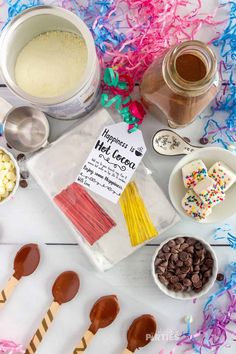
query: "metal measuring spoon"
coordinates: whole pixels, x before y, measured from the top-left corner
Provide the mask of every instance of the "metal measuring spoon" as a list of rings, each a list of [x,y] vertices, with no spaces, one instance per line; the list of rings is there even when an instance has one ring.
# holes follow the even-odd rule
[[[38,347],[52,322],[60,306],[65,303],[71,301],[75,297],[79,290],[80,285],[80,281],[78,276],[76,272],[71,271],[67,271],[59,275],[54,284],[52,289],[52,293],[54,300],[52,304],[43,319],[39,327],[35,333],[25,353],[26,354],[32,354],[36,352]]]
[[[27,244],[20,249],[17,253],[14,260],[14,272],[12,276],[8,282],[4,290],[1,291],[0,296],[0,310],[4,306],[17,285],[21,279],[23,277],[31,275],[35,271],[38,266],[40,259],[40,254],[38,246],[35,244]]]
[[[170,156],[181,155],[185,155],[202,148],[192,145],[184,140],[181,136],[174,132],[170,130],[166,129],[158,131],[155,135],[154,135],[152,143],[154,149],[158,154]]]
[[[127,335],[128,344],[126,349],[121,353],[123,354],[127,354],[134,353],[136,350],[141,348],[149,344],[153,338],[155,334],[157,329],[157,325],[156,321],[154,317],[150,315],[143,315],[134,320],[129,329]]]
[[[77,354],[86,350],[89,344],[98,331],[98,330],[109,326],[116,318],[120,310],[120,309],[117,297],[114,294],[109,296],[105,296],[100,298],[94,305],[90,313],[91,324],[89,328],[85,333],[79,345],[74,349],[73,354]]]

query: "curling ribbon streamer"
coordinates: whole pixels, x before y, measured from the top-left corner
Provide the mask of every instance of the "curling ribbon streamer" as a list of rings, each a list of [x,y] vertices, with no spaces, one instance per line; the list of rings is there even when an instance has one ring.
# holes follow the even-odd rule
[[[183,334],[171,352],[174,353],[178,347],[185,345],[192,346],[192,352],[201,353],[206,352],[203,350],[210,350],[211,353],[218,354],[222,348],[226,346],[229,334],[234,339],[236,339],[236,333],[235,326],[236,322],[235,318],[236,308],[236,262],[232,262],[226,266],[225,273],[225,280],[220,283],[220,288],[208,298],[203,309],[203,321],[199,329],[193,334],[189,334],[187,333]],[[220,299],[224,297],[223,301]]]
[[[21,345],[16,344],[12,341],[6,340],[0,340],[0,353],[15,354],[22,354],[26,351],[23,350],[23,346]]]
[[[236,152],[236,84],[235,79],[236,75],[236,1],[225,1],[219,6],[229,10],[229,19],[227,25],[222,34],[218,35],[218,38],[213,41],[213,45],[219,48],[222,59],[219,64],[219,70],[222,87],[216,98],[214,106],[211,109],[211,115],[204,118],[210,118],[205,125],[203,137],[208,139],[209,143],[216,143],[221,144],[224,148]],[[218,116],[217,112],[223,112],[227,114],[226,120],[222,121],[222,114]]]
[[[88,193],[82,186],[77,183],[73,183],[55,197],[54,198],[55,202],[58,206],[71,221],[74,225],[88,242],[91,246],[104,235],[110,231],[110,229],[116,225],[114,221],[111,218],[101,207]]]
[[[226,240],[228,243],[231,248],[236,249],[236,236],[232,234],[232,226],[226,224],[221,227],[218,227],[215,231],[213,235],[214,240]]]
[[[130,182],[125,189],[120,198],[119,201],[127,226],[132,246],[137,246],[157,236],[158,232],[153,224],[148,212],[146,208],[143,200],[138,190],[137,186],[135,182]]]
[[[106,68],[104,75],[104,82],[114,95],[111,99],[107,93],[103,93],[101,97],[101,105],[106,108],[108,108],[114,105],[116,110],[120,113],[123,119],[128,125],[128,132],[132,133],[138,130],[143,121],[145,111],[141,104],[137,101],[132,101],[130,95],[133,90],[134,84],[132,78],[127,75],[123,74],[120,75],[115,71],[111,68]],[[126,81],[121,81],[121,79],[124,80]]]

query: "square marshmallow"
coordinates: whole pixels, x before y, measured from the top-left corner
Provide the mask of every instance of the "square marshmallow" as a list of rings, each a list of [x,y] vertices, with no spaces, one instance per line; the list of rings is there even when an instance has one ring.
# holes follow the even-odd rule
[[[209,170],[208,175],[217,182],[217,183],[223,191],[227,191],[236,181],[236,174],[227,166],[224,163],[220,162],[216,162]]]
[[[182,206],[186,213],[190,216],[194,218],[199,221],[203,221],[207,216],[211,214],[212,210],[209,204],[204,204],[201,200],[195,193],[193,190],[188,190],[182,201]]]
[[[196,160],[186,165],[182,168],[183,181],[186,188],[192,188],[197,185],[197,183],[201,181],[207,177],[207,169],[205,165],[202,160]]]
[[[196,193],[203,203],[209,204],[212,208],[213,207],[221,202],[225,199],[225,194],[224,192],[214,180],[208,176],[204,179],[205,180],[200,181],[193,189],[195,193]]]

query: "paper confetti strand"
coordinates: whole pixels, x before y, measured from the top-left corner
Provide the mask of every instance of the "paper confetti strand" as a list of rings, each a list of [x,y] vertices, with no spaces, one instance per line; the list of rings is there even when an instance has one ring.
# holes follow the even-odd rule
[[[0,340],[0,353],[15,354],[21,354],[25,353],[25,350],[23,350],[23,346],[15,343],[13,341],[5,340]]]
[[[78,230],[88,242],[91,246],[104,235],[109,232],[111,228],[115,226],[116,224],[112,219],[102,208],[89,194],[82,186],[77,183],[73,183],[55,197],[54,201],[63,212],[71,221]]]
[[[157,236],[158,233],[152,221],[146,208],[143,200],[138,190],[137,186],[135,182],[130,182],[125,189],[121,196],[119,201],[127,226],[132,246],[136,246]]]

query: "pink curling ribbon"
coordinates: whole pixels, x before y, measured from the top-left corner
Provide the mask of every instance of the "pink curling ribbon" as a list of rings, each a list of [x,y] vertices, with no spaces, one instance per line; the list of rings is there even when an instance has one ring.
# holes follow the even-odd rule
[[[12,341],[6,340],[0,340],[0,353],[15,354],[21,354],[25,353],[25,350],[23,350],[23,346],[21,345],[16,344]]]

